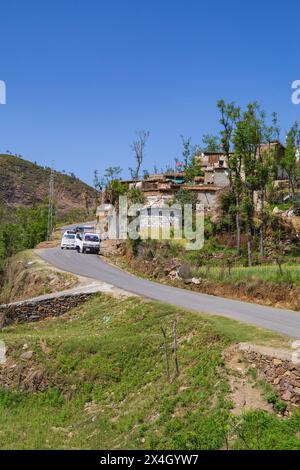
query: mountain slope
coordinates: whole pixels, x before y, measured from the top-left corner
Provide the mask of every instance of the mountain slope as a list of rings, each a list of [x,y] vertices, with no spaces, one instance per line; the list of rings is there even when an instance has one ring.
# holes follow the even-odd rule
[[[0,204],[5,204],[11,207],[17,207],[22,205],[27,206],[47,201],[48,195],[50,169],[38,165],[13,155],[8,155],[0,154]],[[79,212],[92,213],[95,207],[95,191],[92,187],[75,177],[71,176],[55,171],[54,182],[56,212],[59,219],[69,212]]]

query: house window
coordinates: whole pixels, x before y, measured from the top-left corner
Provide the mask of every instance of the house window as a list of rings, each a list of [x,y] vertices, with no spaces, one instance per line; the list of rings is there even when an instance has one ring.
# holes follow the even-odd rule
[[[174,211],[171,211],[170,214],[170,225],[173,226],[174,226],[175,216]]]

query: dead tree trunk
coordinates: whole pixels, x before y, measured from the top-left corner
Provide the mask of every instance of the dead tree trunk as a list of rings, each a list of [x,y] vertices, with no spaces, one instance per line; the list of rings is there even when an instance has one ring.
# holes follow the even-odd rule
[[[264,204],[264,192],[262,192],[261,199],[261,217],[260,236],[260,252],[261,258],[263,258],[265,253],[264,246],[264,233],[265,223]]]
[[[248,266],[251,267],[252,267],[253,262],[252,257],[252,236],[251,227],[248,227],[248,236],[247,243],[248,261]]]
[[[168,354],[167,343],[166,332],[162,326],[161,329],[164,339],[164,349],[165,353],[166,367],[166,373],[168,382],[171,383],[169,368],[169,359]]]
[[[237,196],[236,199],[236,221],[237,239],[237,246],[236,244],[237,252],[237,256],[241,255],[240,254],[241,244],[241,235],[240,216],[240,203],[239,196]]]
[[[280,256],[277,256],[275,259],[277,266],[278,264],[279,271],[281,276],[283,276],[282,264],[282,260],[281,260]]]
[[[177,321],[178,320],[174,319],[173,324],[173,328],[174,344],[173,348],[174,354],[174,362],[175,374],[178,375],[179,375],[179,368],[177,354]]]

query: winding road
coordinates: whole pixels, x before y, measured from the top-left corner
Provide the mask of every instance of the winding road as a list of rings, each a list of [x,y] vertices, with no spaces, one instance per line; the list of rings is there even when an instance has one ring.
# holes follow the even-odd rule
[[[108,264],[95,255],[85,254],[79,254],[75,251],[63,251],[58,248],[49,248],[38,251],[38,255],[48,263],[62,270],[111,284],[116,287],[147,298],[172,304],[187,309],[208,314],[220,315],[251,324],[299,339],[300,339],[300,313],[289,310],[274,308],[205,294],[197,293],[187,290],[173,287],[143,279]]]

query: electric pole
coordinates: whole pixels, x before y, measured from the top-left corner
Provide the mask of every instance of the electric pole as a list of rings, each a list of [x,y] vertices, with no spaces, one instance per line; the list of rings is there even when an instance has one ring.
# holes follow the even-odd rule
[[[53,215],[54,195],[54,170],[53,168],[54,162],[52,161],[49,180],[49,191],[48,212],[48,216],[47,237],[47,241],[51,240],[52,233],[53,227]]]

